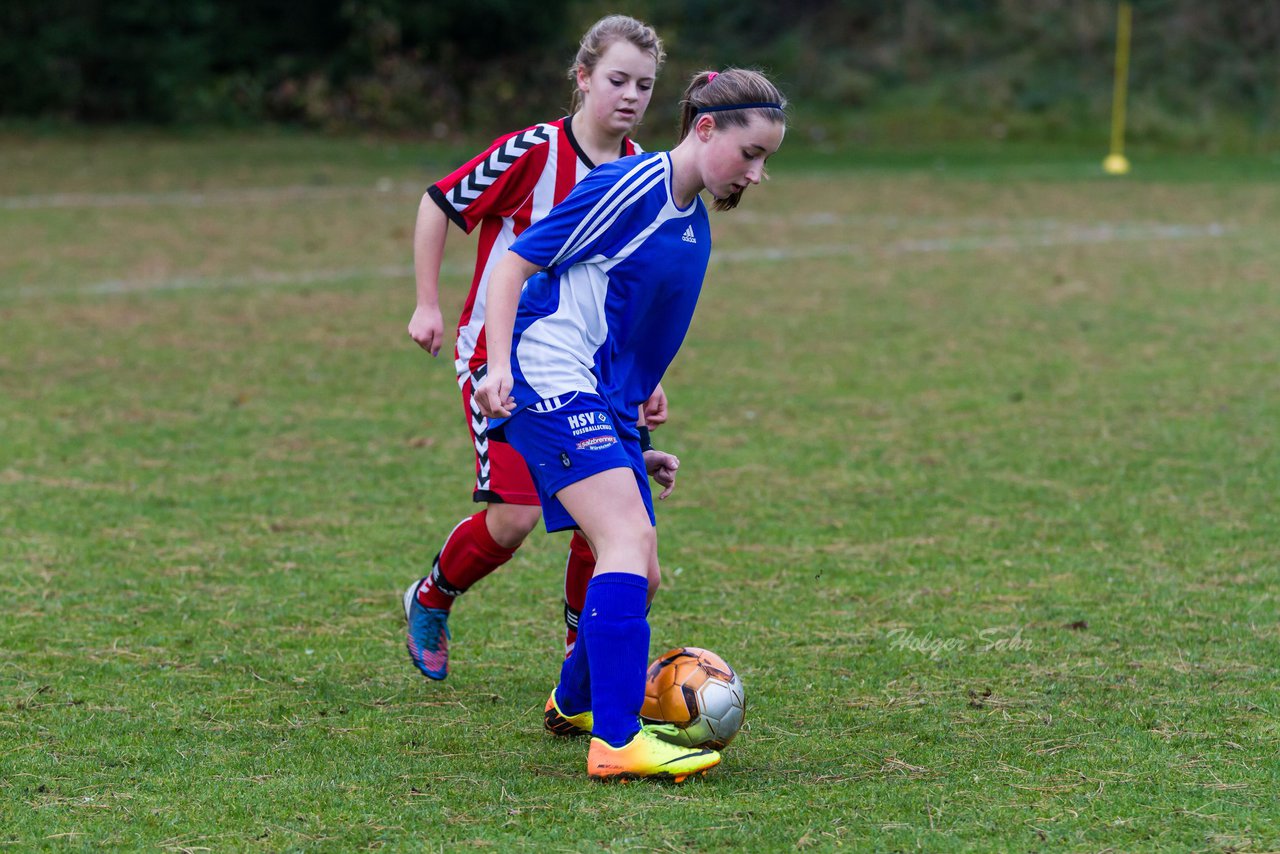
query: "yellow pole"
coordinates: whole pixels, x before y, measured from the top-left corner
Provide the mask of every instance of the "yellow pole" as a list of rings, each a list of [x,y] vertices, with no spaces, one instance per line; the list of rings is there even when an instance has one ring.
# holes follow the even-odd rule
[[[1110,149],[1110,153],[1103,162],[1104,172],[1113,175],[1122,175],[1128,173],[1130,165],[1123,152],[1127,84],[1131,25],[1131,4],[1126,0],[1121,0],[1118,7],[1116,52]]]

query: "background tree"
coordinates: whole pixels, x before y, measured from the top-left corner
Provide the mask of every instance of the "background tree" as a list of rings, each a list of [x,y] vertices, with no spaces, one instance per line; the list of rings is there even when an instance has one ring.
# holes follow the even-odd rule
[[[9,0],[0,7],[0,116],[98,122],[287,122],[329,128],[377,127],[443,135],[490,132],[567,107],[568,84],[555,87],[585,25],[616,6],[591,0],[188,0]],[[974,126],[1066,134],[1104,119],[1109,103],[1115,0],[1084,0],[1066,5],[1052,0],[793,0],[784,4],[755,0],[727,4],[705,0],[635,0],[626,11],[655,24],[668,44],[670,94],[697,68],[732,63],[767,66],[815,115],[847,107],[958,115]],[[1280,126],[1280,3],[1248,0],[1136,0],[1131,80],[1131,131],[1134,136],[1202,141],[1232,125],[1256,135],[1274,134]],[[670,121],[675,109],[660,97],[655,100],[649,125]]]

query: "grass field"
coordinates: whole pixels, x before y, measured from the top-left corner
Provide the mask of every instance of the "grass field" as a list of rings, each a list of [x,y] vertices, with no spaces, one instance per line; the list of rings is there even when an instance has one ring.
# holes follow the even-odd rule
[[[1098,152],[781,152],[771,181],[734,213],[713,215],[717,252],[690,339],[666,381],[673,417],[654,439],[683,458],[679,489],[659,510],[665,585],[652,613],[653,653],[681,644],[711,647],[737,666],[748,688],[748,727],[708,778],[683,785],[589,785],[583,745],[546,738],[539,715],[559,662],[561,536],[535,535],[515,560],[454,609],[453,676],[428,685],[404,655],[399,596],[469,504],[470,454],[448,360],[425,357],[403,332],[412,308],[409,241],[419,194],[461,154],[398,143],[273,135],[176,138],[115,134],[72,138],[0,136],[0,710],[0,847],[69,850],[766,850],[1255,851],[1280,848],[1279,542],[1280,426],[1280,169],[1275,162],[1133,156],[1130,179],[1101,178]],[[447,317],[461,304],[474,243],[450,240]]]

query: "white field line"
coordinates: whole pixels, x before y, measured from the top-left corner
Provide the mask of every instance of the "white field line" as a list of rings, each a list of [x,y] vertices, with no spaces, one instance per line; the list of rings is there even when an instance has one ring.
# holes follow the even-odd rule
[[[1180,227],[1175,224],[1129,220],[1113,223],[1098,221],[1085,226],[1078,221],[1018,216],[1000,217],[930,215],[903,215],[866,213],[843,213],[816,211],[799,214],[778,214],[755,211],[735,211],[728,215],[733,221],[764,224],[782,224],[812,227],[865,224],[870,223],[891,227],[914,227],[924,225],[945,227],[949,226],[978,230],[990,230],[1019,231],[1090,228],[1111,228],[1118,229]]]
[[[383,179],[372,185],[341,185],[329,186],[299,185],[221,189],[197,191],[93,193],[64,193],[0,196],[0,210],[30,210],[87,208],[204,207],[277,203],[286,204],[318,200],[357,198],[375,195],[421,196],[426,187]],[[892,227],[909,227],[923,225],[948,225],[972,229],[1043,230],[1075,227],[1079,224],[1049,218],[1007,217],[956,217],[921,215],[907,216],[867,213],[810,212],[805,214],[787,215],[755,211],[735,211],[732,215],[733,221],[766,224],[781,223],[813,227],[866,224],[871,223]],[[1151,223],[1126,223],[1116,227],[1146,226],[1159,227]]]
[[[394,183],[389,179],[381,179],[373,185],[338,185],[332,186],[298,185],[220,189],[201,191],[91,193],[64,193],[0,196],[0,210],[29,210],[73,208],[208,207],[228,205],[299,202],[369,196],[373,194],[422,195],[426,185]],[[873,223],[886,226],[948,225],[973,229],[1038,230],[1078,227],[1079,224],[1050,218],[1006,217],[959,217],[918,215],[908,216],[868,213],[842,213],[818,211],[795,215],[788,215],[746,210],[733,212],[733,221],[766,224],[781,223],[814,227]],[[1111,224],[1099,223],[1097,227],[1161,227],[1158,223],[1130,223]]]
[[[68,208],[188,207],[301,202],[314,200],[357,197],[377,194],[422,195],[426,186],[398,185],[386,180],[373,185],[314,186],[304,185],[277,187],[143,193],[60,193],[37,195],[0,196],[0,210],[30,210]]]
[[[715,257],[726,263],[794,260],[809,258],[963,252],[986,250],[1018,251],[1048,247],[1142,241],[1178,241],[1201,238],[1219,238],[1234,230],[1233,226],[1211,223],[1206,225],[1125,225],[1067,226],[1050,233],[1035,235],[1016,235],[1006,234],[903,239],[875,246],[860,245],[853,243],[804,245],[787,247],[767,247],[724,252]]]
[[[78,286],[70,286],[54,289],[34,287],[23,288],[16,292],[19,296],[31,297],[47,294],[113,295],[152,292],[194,290],[215,290],[315,284],[332,284],[362,279],[413,278],[413,267],[408,265],[348,269],[263,272],[233,276],[191,276],[149,281],[110,280]]]
[[[1161,225],[1133,223],[1086,226],[1065,224],[1042,234],[1003,234],[903,239],[873,246],[853,242],[765,247],[720,251],[713,254],[712,264],[767,263],[816,258],[895,256],[935,253],[960,253],[986,250],[1016,252],[1059,246],[1092,245],[1126,242],[1179,241],[1220,238],[1236,231],[1234,226],[1217,223],[1198,225]],[[361,280],[413,279],[413,267],[405,265],[342,269],[260,272],[231,276],[190,276],[156,280],[112,280],[76,285],[27,286],[8,291],[0,290],[0,300],[72,295],[110,295],[192,290],[223,290],[337,283]],[[472,268],[446,264],[443,272],[454,277],[468,275]]]

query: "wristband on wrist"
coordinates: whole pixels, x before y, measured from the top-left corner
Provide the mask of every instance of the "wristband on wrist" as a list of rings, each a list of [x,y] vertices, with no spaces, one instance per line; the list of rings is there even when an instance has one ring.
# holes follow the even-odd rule
[[[642,453],[653,449],[649,428],[640,425],[637,429],[638,429],[640,444]]]

